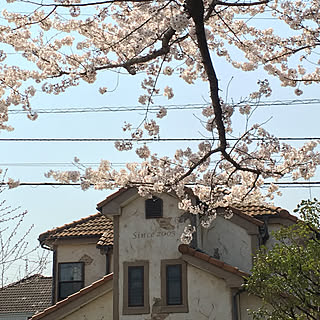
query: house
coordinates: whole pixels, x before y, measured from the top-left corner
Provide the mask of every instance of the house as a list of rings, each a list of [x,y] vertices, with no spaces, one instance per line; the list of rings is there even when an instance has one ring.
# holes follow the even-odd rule
[[[252,206],[232,208],[232,215],[227,220],[219,214],[210,227],[206,229],[199,227],[199,217],[178,209],[178,200],[174,193],[163,193],[147,199],[140,196],[135,188],[119,190],[98,204],[97,208],[100,213],[47,232],[38,237],[42,246],[54,251],[53,286],[55,304],[32,318],[33,320],[86,319],[94,320],[109,319],[146,319],[150,320],[193,319],[234,319],[250,319],[247,310],[260,304],[259,297],[249,296],[241,288],[245,277],[249,276],[252,265],[252,256],[261,245],[272,246],[274,240],[270,236],[270,230],[276,230],[282,225],[290,225],[298,219],[281,208]],[[181,244],[180,237],[185,227],[190,225],[196,228],[191,245]],[[231,208],[220,208],[221,213]]]
[[[34,314],[38,313],[51,306],[52,278],[36,274],[37,275],[30,276],[16,282],[8,285],[0,289],[0,320],[23,320],[30,319]]]

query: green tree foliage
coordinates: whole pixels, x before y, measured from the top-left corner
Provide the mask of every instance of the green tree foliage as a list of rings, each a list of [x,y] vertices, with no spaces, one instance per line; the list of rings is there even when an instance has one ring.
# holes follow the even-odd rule
[[[246,287],[249,293],[254,294],[262,298],[263,304],[260,309],[252,312],[254,319],[273,319],[277,320],[282,319],[295,319],[299,320],[306,319],[320,320],[320,231],[320,204],[315,198],[313,201],[307,200],[300,203],[295,211],[300,214],[300,219],[298,223],[288,227],[284,227],[274,235],[278,242],[269,252],[265,247],[257,254],[251,276],[248,280]]]

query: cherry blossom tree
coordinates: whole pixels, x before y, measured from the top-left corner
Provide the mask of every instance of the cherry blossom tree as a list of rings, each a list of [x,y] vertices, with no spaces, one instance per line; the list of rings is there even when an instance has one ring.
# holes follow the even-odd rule
[[[84,82],[94,84],[101,71],[122,69],[134,78],[138,73],[146,75],[141,85],[144,92],[138,101],[147,108],[153,104],[157,95],[162,94],[170,100],[174,94],[174,88],[159,85],[160,77],[177,75],[190,85],[200,78],[208,85],[208,99],[210,103],[202,112],[208,136],[207,140],[199,144],[198,149],[177,150],[174,157],[159,157],[146,146],[136,148],[136,153],[142,159],[141,163],[128,163],[126,169],[114,170],[106,159],[98,169],[86,168],[76,159],[79,170],[66,172],[49,172],[47,176],[66,183],[81,181],[82,188],[112,189],[121,187],[136,186],[141,194],[173,190],[180,197],[180,208],[214,217],[216,206],[264,200],[279,191],[274,183],[262,194],[261,187],[266,181],[274,181],[291,175],[293,179],[308,179],[314,176],[316,168],[320,161],[320,155],[317,150],[318,141],[309,142],[299,148],[283,144],[260,124],[254,124],[238,136],[233,131],[233,116],[237,110],[246,117],[252,113],[249,103],[238,109],[232,104],[224,102],[220,96],[220,89],[214,61],[222,57],[236,69],[243,72],[252,72],[263,68],[269,77],[277,77],[283,87],[292,87],[297,95],[303,94],[303,85],[319,84],[320,78],[319,62],[316,58],[319,44],[319,2],[315,0],[211,0],[131,0],[8,0],[7,9],[2,12],[5,21],[0,28],[0,42],[19,53],[26,62],[26,68],[11,63],[4,48],[0,53],[0,125],[2,130],[11,130],[8,117],[8,107],[20,105],[25,109],[30,119],[35,120],[38,115],[32,110],[31,99],[38,91],[57,95]],[[159,119],[166,117],[167,110],[162,107],[155,117],[147,111],[142,123],[132,124],[128,118],[123,129],[136,141],[146,136],[157,136],[160,130]],[[248,100],[258,102],[261,98],[270,96],[272,90],[267,79],[258,80],[258,90],[252,92]],[[272,17],[278,20],[279,28],[267,28],[250,23],[252,16]],[[202,203],[192,206],[185,186],[191,187]],[[135,148],[135,143],[124,141],[116,143],[115,147],[122,151]],[[17,9],[25,6],[33,9],[29,14],[22,13]],[[106,94],[107,87],[97,88],[97,94]],[[230,142],[229,137],[238,138]]]

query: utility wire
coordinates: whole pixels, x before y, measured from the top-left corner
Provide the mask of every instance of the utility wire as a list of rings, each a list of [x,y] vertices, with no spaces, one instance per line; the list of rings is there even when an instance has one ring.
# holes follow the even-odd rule
[[[281,188],[303,188],[316,187],[320,187],[320,181],[311,181],[307,182],[284,182],[264,183],[265,184],[261,186],[261,188],[270,186],[271,184],[276,185],[277,185]],[[39,186],[43,187],[50,186],[56,187],[54,186],[81,186],[81,183],[69,183],[49,182],[21,182],[20,181],[19,186]],[[0,182],[0,186],[7,186],[8,184],[4,182]],[[94,186],[94,183],[89,185]]]
[[[144,138],[140,139],[128,138],[1,138],[0,142],[115,142],[119,141],[130,142],[170,142],[193,141],[219,141],[219,139],[210,137],[211,138],[161,138],[156,137],[152,138]],[[281,141],[301,141],[320,140],[320,137],[279,137],[278,140]],[[251,138],[252,141],[266,141],[269,139],[257,138]],[[232,141],[238,141],[238,138],[228,138],[225,140]]]
[[[198,110],[210,105],[211,104],[206,103],[198,104],[179,104],[159,105],[151,106],[147,109],[146,107],[137,105],[131,106],[111,106],[89,107],[49,108],[32,108],[39,114],[57,114],[80,113],[110,112],[129,112],[144,111],[157,112],[162,106],[168,110]],[[257,103],[247,102],[236,103],[234,107],[239,108],[242,106],[246,105],[262,107],[290,106],[295,105],[309,105],[320,104],[320,99],[296,99],[292,100],[283,100],[265,101],[261,101]],[[25,114],[26,111],[19,109],[9,109],[7,113],[14,114]]]

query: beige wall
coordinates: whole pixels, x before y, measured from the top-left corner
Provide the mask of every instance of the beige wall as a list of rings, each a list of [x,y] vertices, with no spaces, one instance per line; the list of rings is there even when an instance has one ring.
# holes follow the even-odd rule
[[[188,287],[188,297],[189,313],[165,313],[157,314],[158,306],[161,299],[161,285],[160,272],[161,260],[172,259],[176,259],[182,257],[177,248],[181,244],[180,237],[185,225],[191,222],[188,219],[185,223],[179,222],[179,218],[184,213],[178,209],[176,199],[169,195],[165,194],[160,196],[163,200],[163,219],[145,219],[145,200],[139,197],[123,207],[119,221],[119,319],[146,320],[153,319],[157,320],[172,319],[184,320],[203,319],[231,319],[232,315],[232,297],[230,288],[227,287],[225,281],[195,267],[188,265],[187,269]],[[149,261],[149,290],[150,314],[136,315],[123,315],[123,262],[135,262],[133,261],[145,260]]]
[[[112,314],[112,290],[96,299],[85,305],[79,309],[60,319],[67,320],[112,320],[113,315]]]
[[[178,250],[179,243],[181,245],[180,237],[185,225],[191,222],[189,220],[184,223],[179,223],[179,218],[184,212],[178,209],[177,203],[177,199],[167,194],[162,194],[161,197],[163,201],[163,218],[155,219],[145,219],[145,199],[138,197],[122,208],[119,225],[119,307],[120,319],[147,319],[147,315],[122,315],[123,301],[123,262],[133,262],[139,260],[149,260],[149,278],[150,308],[155,299],[161,299],[161,289],[160,272],[161,260],[170,259],[178,259],[181,255]]]
[[[220,216],[218,216],[212,223],[208,229],[204,228],[199,228],[199,244],[200,248],[210,255],[215,256],[215,249],[218,250],[221,260],[246,272],[250,271],[252,267],[252,250],[251,237],[244,228]]]
[[[61,241],[57,247],[57,263],[66,262],[79,262],[83,258],[87,256],[91,259],[85,259],[85,273],[84,277],[85,283],[85,287],[104,276],[106,272],[106,259],[105,255],[100,255],[100,250],[96,248],[97,239],[91,241],[89,240],[69,240]]]
[[[223,320],[232,319],[232,298],[231,289],[227,287],[225,281],[195,267],[188,265],[188,284],[189,306],[190,314],[180,314],[179,318],[174,315],[169,319],[204,320]]]

